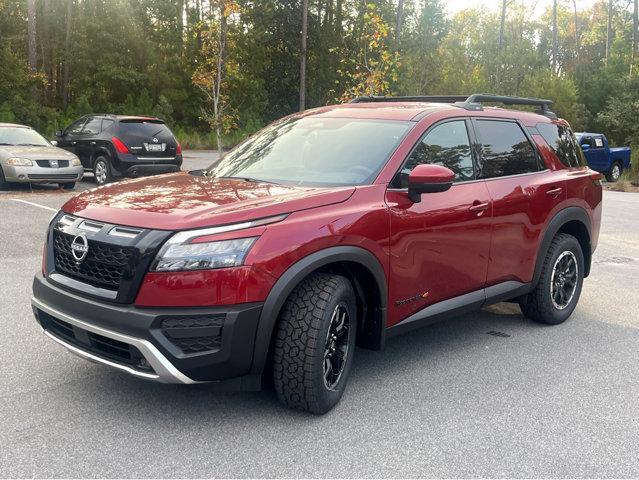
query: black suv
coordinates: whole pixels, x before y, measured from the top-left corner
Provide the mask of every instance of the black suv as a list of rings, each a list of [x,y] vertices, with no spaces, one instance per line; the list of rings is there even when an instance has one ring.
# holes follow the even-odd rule
[[[101,185],[122,177],[134,177],[179,171],[182,164],[181,146],[163,120],[151,117],[121,116],[106,114],[95,114],[85,116],[74,122],[64,130],[56,132],[54,141],[57,146],[75,153],[80,159],[85,170],[93,172],[97,184]]]

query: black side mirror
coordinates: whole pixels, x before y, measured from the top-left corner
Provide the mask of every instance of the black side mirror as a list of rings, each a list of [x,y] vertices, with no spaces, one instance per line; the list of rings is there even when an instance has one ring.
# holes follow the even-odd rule
[[[54,136],[59,138],[64,136],[65,135],[63,131],[61,130],[59,130],[54,133]]]

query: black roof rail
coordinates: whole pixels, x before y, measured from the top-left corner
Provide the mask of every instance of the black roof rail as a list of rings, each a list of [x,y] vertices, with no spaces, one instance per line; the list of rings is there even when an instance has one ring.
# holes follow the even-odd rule
[[[553,100],[508,96],[502,96],[490,94],[473,94],[469,96],[465,95],[439,96],[398,96],[394,97],[380,96],[363,96],[357,97],[349,103],[382,102],[418,102],[449,103],[467,110],[475,111],[479,111],[483,110],[482,102],[495,103],[500,103],[506,105],[519,105],[536,106],[540,108],[534,112],[540,114],[552,119],[557,119],[557,115],[551,111],[549,107],[553,104]]]
[[[443,103],[453,103],[461,101],[465,101],[468,97],[467,95],[458,95],[440,96],[436,95],[430,96],[381,96],[371,95],[369,96],[359,96],[350,101],[350,103],[386,102],[420,102]]]

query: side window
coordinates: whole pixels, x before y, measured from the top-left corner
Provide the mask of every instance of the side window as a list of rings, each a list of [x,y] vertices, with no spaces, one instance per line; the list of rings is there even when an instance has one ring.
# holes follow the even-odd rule
[[[114,120],[105,118],[103,118],[102,121],[101,132],[110,129],[114,124]]]
[[[68,134],[73,135],[78,135],[81,131],[83,126],[87,119],[85,118],[81,118],[81,119],[73,123],[68,127],[67,128],[65,132]]]
[[[580,141],[580,144],[592,148],[594,147],[594,143],[592,138],[590,137],[582,137]]]
[[[101,129],[102,119],[95,117],[91,117],[84,126],[82,133],[84,135],[96,135],[100,133]]]
[[[537,155],[518,123],[506,121],[477,120],[478,136],[481,144],[482,158],[480,167],[479,178],[490,178],[521,174],[535,172],[540,170]]]
[[[552,123],[537,123],[536,128],[563,164],[568,167],[579,167],[585,164],[580,148],[578,148],[577,142],[570,128],[564,125]]]
[[[397,177],[392,183],[395,187],[404,188],[408,187],[408,177],[413,168],[421,164],[435,164],[444,166],[455,172],[455,181],[460,182],[474,179],[473,163],[469,138],[465,121],[458,120],[444,123],[435,127],[424,136],[411,153]]]

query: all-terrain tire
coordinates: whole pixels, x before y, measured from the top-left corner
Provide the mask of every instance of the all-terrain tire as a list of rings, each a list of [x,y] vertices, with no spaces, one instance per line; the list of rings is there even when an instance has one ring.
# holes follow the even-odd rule
[[[349,281],[344,277],[338,275],[323,273],[312,273],[295,288],[286,301],[280,314],[276,334],[273,359],[273,372],[274,386],[279,400],[289,407],[317,414],[326,413],[338,403],[345,389],[352,365],[356,341],[357,317],[355,294]],[[326,359],[336,358],[331,356],[336,344],[330,344],[335,329],[334,314],[342,315],[345,311],[348,316],[348,323],[343,321],[348,336],[344,355],[338,358],[343,360],[340,372],[336,379],[330,374],[337,374],[337,369],[325,368]],[[328,370],[330,379],[328,383],[325,377]],[[344,330],[338,329],[341,335],[343,341]]]
[[[581,246],[575,237],[567,234],[559,233],[553,239],[544,260],[539,280],[533,291],[520,301],[520,308],[525,316],[537,322],[552,325],[556,325],[565,321],[572,313],[577,305],[583,284],[584,272],[584,258]],[[563,254],[563,257],[574,258],[576,265],[575,290],[565,299],[566,305],[561,308],[557,306],[552,294],[553,272],[556,268],[558,261]]]

